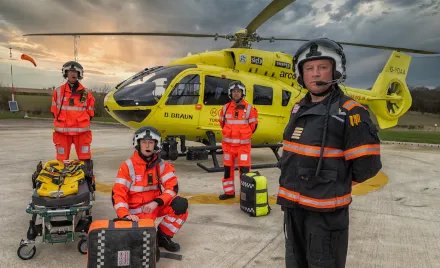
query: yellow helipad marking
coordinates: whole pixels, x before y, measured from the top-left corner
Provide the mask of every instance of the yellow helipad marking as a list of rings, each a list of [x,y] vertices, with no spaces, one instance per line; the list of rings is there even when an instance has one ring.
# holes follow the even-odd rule
[[[378,190],[383,187],[388,183],[388,179],[387,175],[380,171],[376,176],[362,183],[357,184],[352,187],[352,195],[357,196],[364,195],[370,192]],[[240,202],[239,196],[236,193],[236,197],[233,199],[223,200],[219,200],[218,197],[219,194],[201,194],[179,193],[180,196],[187,198],[190,204],[236,204]],[[111,193],[113,184],[109,185],[96,181],[96,192],[108,194]],[[269,196],[269,204],[276,204],[276,196]]]

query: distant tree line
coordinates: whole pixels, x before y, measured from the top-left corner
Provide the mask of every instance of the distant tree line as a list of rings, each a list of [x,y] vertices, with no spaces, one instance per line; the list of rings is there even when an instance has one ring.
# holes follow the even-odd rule
[[[415,111],[423,113],[427,113],[440,114],[440,87],[435,89],[431,89],[423,87],[415,87],[410,89],[412,100],[412,105],[409,110],[411,111]]]

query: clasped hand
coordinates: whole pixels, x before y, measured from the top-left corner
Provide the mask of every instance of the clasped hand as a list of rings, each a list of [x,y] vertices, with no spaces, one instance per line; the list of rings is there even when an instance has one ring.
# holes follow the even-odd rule
[[[147,214],[151,213],[157,208],[158,204],[156,201],[153,201],[143,206],[142,207],[142,212]]]
[[[141,207],[143,213],[149,214],[153,212],[158,206],[158,203],[155,201],[153,201]],[[139,217],[135,215],[128,215],[124,217],[133,221],[137,222],[139,221]]]

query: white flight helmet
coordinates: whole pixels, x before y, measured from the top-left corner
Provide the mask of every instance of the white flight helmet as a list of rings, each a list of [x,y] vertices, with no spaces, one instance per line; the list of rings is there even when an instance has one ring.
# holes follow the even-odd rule
[[[68,75],[67,76],[68,71],[77,71],[78,73],[78,80],[84,79],[83,78],[83,76],[84,70],[82,66],[82,65],[77,62],[73,61],[68,61],[70,62],[66,62],[62,67],[62,73],[64,78],[67,79]]]
[[[236,88],[241,89],[242,93],[242,97],[245,97],[246,95],[246,88],[244,84],[239,81],[234,81],[230,83],[228,89],[228,95],[231,100],[232,98],[232,90]]]
[[[346,59],[343,50],[342,46],[334,41],[326,38],[320,38],[318,39],[312,40],[305,43],[299,48],[294,57],[293,68],[298,82],[301,86],[305,87],[303,79],[303,69],[302,67],[305,62],[312,60],[324,59],[328,59],[332,60],[333,64],[333,80],[339,82],[343,82],[346,78]]]

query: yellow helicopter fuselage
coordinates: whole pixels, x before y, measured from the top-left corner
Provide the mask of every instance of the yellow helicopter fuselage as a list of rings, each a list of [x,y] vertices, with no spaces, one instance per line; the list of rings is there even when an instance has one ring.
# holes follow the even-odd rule
[[[146,70],[122,82],[112,91],[108,93],[104,101],[108,113],[121,123],[135,130],[148,124],[160,130],[163,136],[185,136],[185,140],[200,141],[206,138],[206,131],[214,131],[217,143],[221,141],[221,128],[218,122],[219,113],[223,105],[229,101],[227,94],[229,83],[235,80],[241,81],[246,87],[246,101],[257,108],[259,116],[257,129],[252,138],[252,144],[271,144],[281,142],[284,128],[288,121],[293,105],[306,94],[307,90],[299,86],[292,67],[293,57],[287,53],[266,51],[244,48],[231,48],[223,50],[208,52],[192,55],[175,61],[161,68]],[[411,58],[403,53],[393,52],[386,66],[371,90],[341,87],[346,94],[362,104],[368,105],[375,115],[381,128],[391,127],[397,124],[397,119],[407,111],[411,104],[411,99],[405,80]],[[387,109],[386,101],[392,101],[400,105],[397,111],[392,112]],[[400,91],[391,95],[386,93],[392,83]]]

